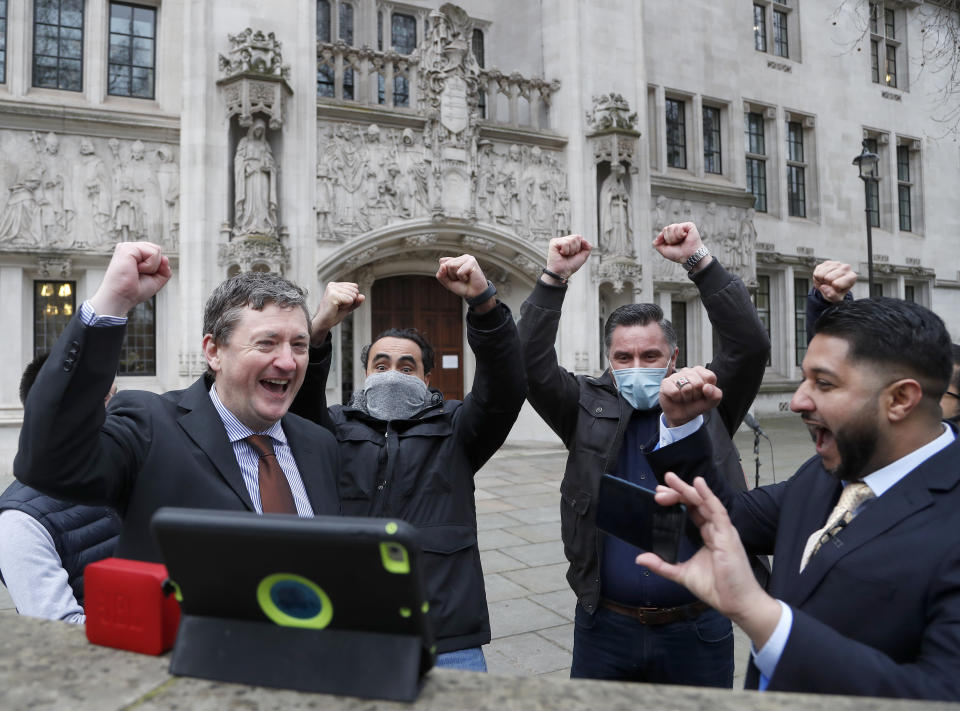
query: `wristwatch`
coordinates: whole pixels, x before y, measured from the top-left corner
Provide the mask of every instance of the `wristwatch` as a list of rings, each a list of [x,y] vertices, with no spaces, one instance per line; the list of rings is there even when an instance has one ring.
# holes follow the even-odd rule
[[[497,294],[497,291],[493,283],[488,280],[487,283],[487,288],[479,294],[473,297],[466,299],[468,306],[475,307],[484,303]]]
[[[706,246],[701,246],[686,260],[681,265],[686,272],[690,273],[700,261],[710,254]]]

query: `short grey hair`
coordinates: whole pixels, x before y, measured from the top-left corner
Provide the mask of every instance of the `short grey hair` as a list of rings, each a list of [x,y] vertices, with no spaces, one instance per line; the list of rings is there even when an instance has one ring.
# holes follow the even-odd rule
[[[311,321],[306,302],[307,291],[292,282],[274,273],[250,271],[239,274],[223,282],[215,288],[205,304],[203,326],[204,336],[211,334],[216,344],[226,344],[244,309],[248,306],[255,310],[262,310],[267,304],[274,304],[282,308],[299,307],[304,313],[309,331]]]
[[[671,353],[676,349],[678,340],[676,332],[670,321],[664,318],[663,310],[655,303],[632,303],[620,307],[611,313],[604,326],[604,342],[607,355],[609,355],[614,330],[620,326],[645,326],[651,323],[658,323],[670,349]]]

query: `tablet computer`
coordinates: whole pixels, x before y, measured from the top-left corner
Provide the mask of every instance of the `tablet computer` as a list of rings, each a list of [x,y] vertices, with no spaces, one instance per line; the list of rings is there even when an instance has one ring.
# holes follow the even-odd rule
[[[394,673],[417,679],[432,666],[435,655],[428,615],[429,608],[420,570],[420,550],[415,529],[401,520],[324,516],[305,518],[288,515],[173,508],[162,508],[155,514],[152,523],[173,588],[180,599],[182,619],[171,666],[174,673],[288,688],[384,698],[407,698],[410,679],[400,680],[407,692],[381,691]],[[389,660],[392,672],[377,667]],[[210,655],[220,658],[211,669]]]
[[[655,491],[616,476],[605,474],[601,477],[598,501],[597,518],[598,528],[645,551],[654,552],[667,562],[672,563],[676,562],[679,548],[680,536],[684,534],[686,526],[686,508],[681,505],[666,507],[661,506],[655,502]]]

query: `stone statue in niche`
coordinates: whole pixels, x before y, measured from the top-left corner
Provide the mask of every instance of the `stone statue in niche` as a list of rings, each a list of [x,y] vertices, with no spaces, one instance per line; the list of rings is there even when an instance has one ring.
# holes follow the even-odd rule
[[[170,147],[164,146],[157,150],[156,154],[159,161],[156,176],[161,204],[161,228],[164,242],[169,248],[174,250],[178,249],[179,227],[179,168],[175,162],[174,150]]]
[[[234,236],[256,235],[276,236],[278,228],[276,166],[272,151],[266,138],[266,122],[258,118],[252,123],[245,137],[240,139],[234,157],[235,199]]]
[[[512,144],[508,150],[507,159],[498,178],[495,194],[496,202],[495,218],[498,223],[514,226],[520,223],[521,211],[520,185],[523,173],[522,158],[520,148],[517,144]]]
[[[554,213],[554,236],[562,236],[570,233],[570,206],[569,195],[565,187],[558,193],[556,207]]]
[[[136,175],[141,170],[133,165],[133,161],[141,162],[143,157],[143,144],[137,140],[131,147],[131,160],[126,162],[122,160],[119,141],[112,137],[108,143],[114,161],[112,218],[112,226],[115,239],[119,241],[134,241],[145,237],[144,224],[144,186],[138,182]]]
[[[630,201],[629,192],[624,181],[625,169],[621,163],[613,163],[611,167],[610,175],[605,179],[600,192],[601,220],[601,246],[607,254],[629,256],[633,256],[633,235],[630,214]]]
[[[738,207],[732,205],[727,208],[728,214],[725,223],[722,238],[716,241],[720,244],[721,262],[730,270],[738,273],[743,265],[740,244],[740,232],[741,226],[740,211]]]
[[[111,241],[110,229],[111,211],[110,176],[103,160],[97,155],[92,141],[84,136],[80,142],[79,150],[81,158],[79,164],[79,191],[87,199],[81,203],[81,213],[86,224],[91,226],[92,234],[88,240],[83,234],[75,236],[75,242],[83,242],[96,246],[105,245]]]

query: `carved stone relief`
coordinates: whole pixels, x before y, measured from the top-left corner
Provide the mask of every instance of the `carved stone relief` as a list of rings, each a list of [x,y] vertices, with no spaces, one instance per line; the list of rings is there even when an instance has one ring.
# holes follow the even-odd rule
[[[715,257],[730,271],[737,274],[749,286],[756,284],[756,248],[757,234],[753,221],[756,210],[730,205],[720,205],[712,201],[707,203],[656,195],[653,199],[651,209],[651,240],[669,223],[691,221],[697,225],[704,243]],[[654,261],[654,280],[686,283],[687,279],[681,267],[673,262],[657,257]]]
[[[112,139],[4,131],[0,135],[0,190],[7,195],[0,209],[0,250],[60,249],[65,250],[110,250],[115,242],[143,239],[161,243],[170,250],[176,250],[179,219],[179,170],[174,147],[155,143],[149,151],[143,142]]]
[[[531,241],[547,239],[570,230],[570,204],[565,171],[560,166],[559,153],[534,146],[509,145],[501,147],[486,139],[479,140],[473,169],[455,172],[439,148],[426,143],[422,134],[411,129],[381,128],[374,123],[364,127],[342,123],[319,124],[316,196],[317,238],[322,241],[344,241],[396,221],[433,215],[468,217],[504,227]],[[467,211],[453,216],[441,205],[438,213],[436,194],[453,190],[469,205]],[[433,166],[439,163],[447,166],[439,175]]]

